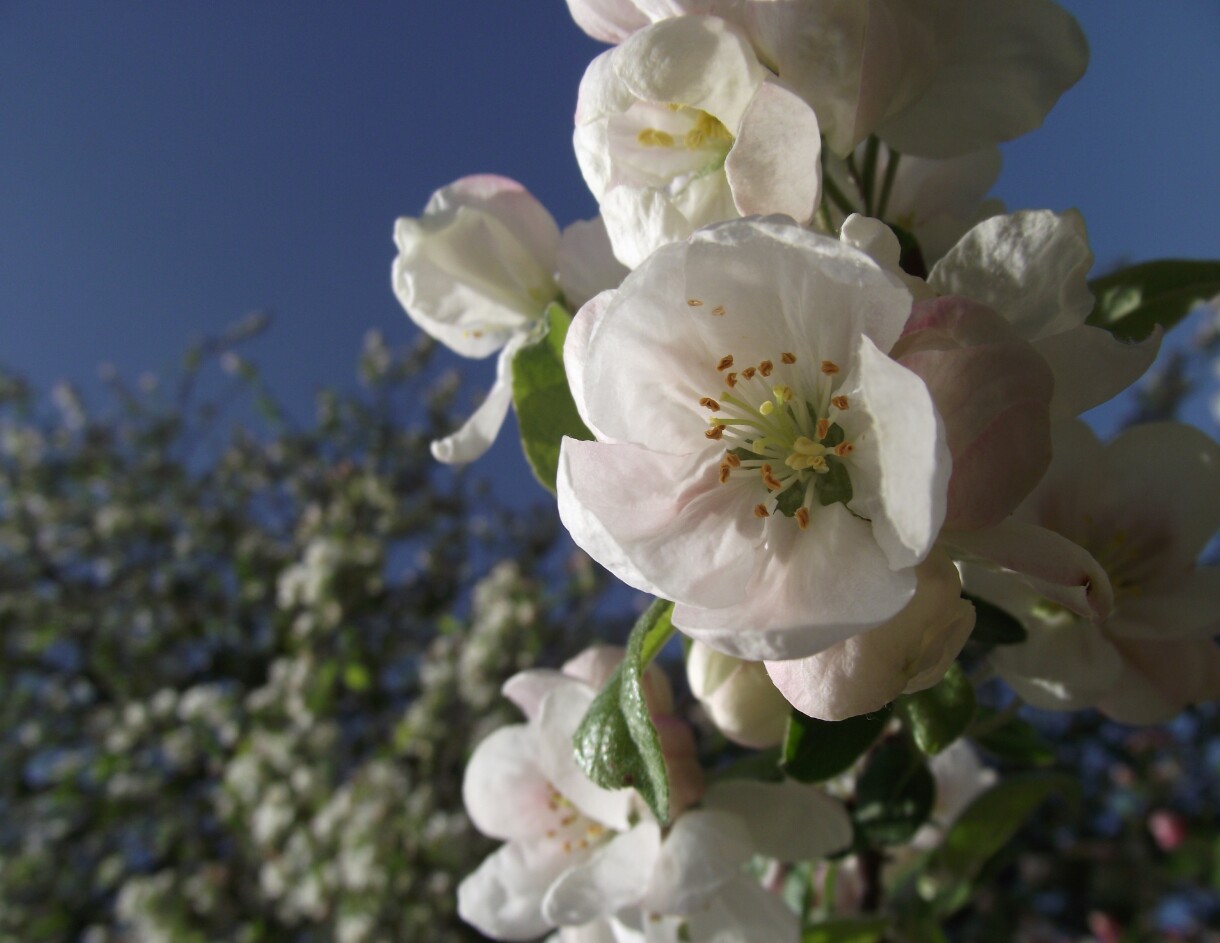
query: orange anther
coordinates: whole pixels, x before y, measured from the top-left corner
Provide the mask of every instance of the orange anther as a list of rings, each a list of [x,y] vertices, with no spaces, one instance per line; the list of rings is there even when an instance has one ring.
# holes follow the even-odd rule
[[[770,516],[768,511],[762,503],[755,506],[753,512],[755,517],[760,518],[765,518]]]
[[[724,424],[719,424],[705,431],[705,436],[710,439],[717,440],[721,439],[726,428]]]
[[[717,363],[716,370],[721,371],[725,370],[734,365],[734,357],[730,354],[725,356]]]
[[[798,525],[802,530],[807,528],[809,524],[810,516],[808,509],[804,507],[800,507],[794,514],[795,519]]]
[[[831,399],[832,406],[840,410],[847,410],[849,407],[849,398],[845,395],[837,395]]]
[[[763,360],[758,367],[759,373],[764,377],[769,377],[773,371],[773,363],[769,360]]]
[[[790,352],[783,352],[781,355],[781,361],[785,364],[794,364],[796,361],[796,355]]]
[[[721,407],[719,403],[710,397],[704,397],[700,399],[699,404],[704,407],[712,411],[719,411]]]
[[[823,373],[829,375],[833,375],[840,372],[839,366],[832,361],[828,360],[823,360],[821,363],[820,368]]]

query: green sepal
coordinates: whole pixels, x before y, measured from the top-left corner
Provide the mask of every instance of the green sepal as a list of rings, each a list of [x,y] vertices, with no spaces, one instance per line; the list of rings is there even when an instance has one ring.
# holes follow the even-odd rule
[[[941,682],[931,688],[900,698],[896,706],[920,750],[928,755],[934,755],[944,750],[965,732],[974,718],[977,707],[973,686],[958,664],[954,662]]]
[[[667,823],[669,814],[669,787],[666,768],[659,738],[650,716],[643,689],[642,674],[673,633],[671,618],[674,603],[657,599],[635,624],[628,641],[624,659],[590,706],[574,735],[573,742],[577,764],[593,782],[606,789],[635,788],[661,824]]]
[[[807,486],[797,481],[776,496],[776,509],[785,516],[792,517],[804,503]]]
[[[889,704],[877,711],[835,722],[812,718],[794,710],[788,720],[781,758],[781,766],[786,775],[801,782],[816,783],[832,778],[850,767],[877,739],[889,718],[891,711]]]
[[[829,471],[824,474],[816,475],[814,480],[820,504],[825,507],[838,502],[846,504],[852,501],[853,491],[849,474],[845,465],[836,459],[827,458]]]
[[[1152,333],[1157,324],[1167,331],[1199,305],[1220,294],[1220,261],[1168,259],[1136,264],[1091,281],[1089,286],[1097,302],[1086,323],[1108,330],[1122,340],[1142,340]]]
[[[571,394],[563,362],[563,346],[572,318],[560,304],[552,303],[545,311],[541,336],[517,350],[512,366],[512,394],[524,453],[531,468],[540,483],[554,495],[561,440],[565,436],[586,441],[594,438],[580,417]]]

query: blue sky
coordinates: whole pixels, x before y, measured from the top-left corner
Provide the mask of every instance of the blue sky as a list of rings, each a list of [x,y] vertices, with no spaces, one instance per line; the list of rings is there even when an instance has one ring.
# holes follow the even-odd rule
[[[406,343],[414,332],[389,290],[394,218],[418,214],[433,189],[468,172],[499,172],[525,183],[563,223],[596,212],[570,152],[571,116],[580,74],[601,48],[574,27],[561,0],[366,0],[360,3],[125,0],[121,3],[0,0],[0,361],[45,385],[59,379],[88,380],[104,360],[131,374],[170,365],[192,337],[219,331],[253,309],[274,310],[278,325],[253,351],[274,385],[305,413],[312,391],[324,383],[350,383],[363,332],[377,327],[394,343]],[[1013,208],[1079,206],[1088,222],[1099,264],[1167,256],[1220,257],[1219,97],[1215,68],[1220,8],[1213,0],[1129,0],[1121,10],[1101,0],[1065,2],[1080,19],[1093,47],[1092,69],[1037,132],[1005,148],[1006,167],[996,192]],[[469,385],[472,395],[488,383],[491,364],[478,364]]]

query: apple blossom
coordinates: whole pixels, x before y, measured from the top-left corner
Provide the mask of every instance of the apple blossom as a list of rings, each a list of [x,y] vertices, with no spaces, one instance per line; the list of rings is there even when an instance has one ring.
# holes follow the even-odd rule
[[[886,356],[907,321],[912,298],[901,282],[862,252],[779,219],[747,219],[712,226],[655,253],[615,291],[603,292],[580,310],[567,337],[565,360],[576,406],[598,442],[563,440],[558,477],[559,515],[578,544],[630,586],[675,601],[674,625],[721,651],[748,659],[788,659],[814,654],[896,615],[916,592],[916,570],[941,530],[950,467],[940,419],[921,380]]]
[[[1104,446],[1082,423],[1072,422],[1057,427],[1054,458],[1045,477],[1008,522],[986,531],[952,535],[952,543],[966,558],[965,587],[1019,618],[1029,634],[1025,643],[998,648],[990,657],[1000,674],[1024,699],[1038,707],[1061,710],[1095,706],[1119,721],[1150,724],[1166,720],[1188,705],[1220,696],[1220,650],[1212,639],[1220,629],[1220,569],[1196,566],[1196,558],[1220,524],[1220,446],[1195,428],[1170,422],[1135,426]]]
[[[466,176],[434,192],[420,218],[399,218],[394,234],[398,252],[391,275],[396,295],[410,317],[421,329],[463,357],[482,358],[500,350],[494,384],[481,406],[457,432],[432,444],[433,457],[446,463],[472,462],[489,448],[504,421],[511,399],[512,360],[519,348],[533,337],[549,304],[562,298],[555,274],[559,269],[566,289],[580,302],[600,290],[616,285],[625,273],[599,240],[596,222],[572,224],[562,235],[550,214],[520,183],[495,175]]]
[[[481,931],[502,940],[529,940],[556,926],[565,927],[561,940],[617,939],[634,930],[655,941],[660,930],[683,931],[692,940],[712,940],[709,921],[728,921],[773,940],[798,940],[797,916],[741,872],[754,853],[795,861],[839,851],[851,841],[851,825],[842,804],[799,784],[726,783],[704,796],[704,807],[684,812],[664,831],[632,790],[605,791],[588,780],[575,764],[571,744],[573,732],[596,693],[590,685],[564,673],[534,670],[517,674],[505,685],[505,694],[521,706],[529,722],[499,729],[479,744],[467,768],[462,792],[469,816],[482,833],[507,841],[459,887],[459,913]],[[603,674],[613,654],[601,649],[574,660],[564,669],[592,676]]]
[[[739,660],[696,641],[691,644],[686,666],[691,693],[696,697],[717,729],[735,743],[754,748],[774,746],[782,741],[790,711],[789,704],[768,677],[763,663]]]
[[[753,213],[785,213],[804,223],[812,218],[820,200],[819,129],[812,109],[791,92],[774,81],[744,38],[721,19],[708,16],[682,16],[648,26],[593,61],[582,80],[577,103],[574,144],[583,177],[598,200],[617,258],[634,268],[658,246],[685,238],[701,225]]]
[[[979,795],[992,787],[998,778],[995,770],[984,765],[967,740],[959,739],[929,760],[929,769],[936,781],[936,798],[929,823],[920,828],[910,843],[914,849],[929,849],[939,844],[944,833]]]

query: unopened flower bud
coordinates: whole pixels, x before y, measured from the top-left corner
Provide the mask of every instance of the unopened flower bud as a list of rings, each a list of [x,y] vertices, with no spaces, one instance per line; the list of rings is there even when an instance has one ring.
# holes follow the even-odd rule
[[[768,676],[762,662],[747,662],[718,652],[698,642],[693,642],[687,664],[688,679],[692,692],[700,701],[713,722],[730,740],[748,747],[761,748],[779,743],[783,736],[789,707]]]

